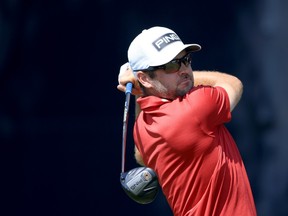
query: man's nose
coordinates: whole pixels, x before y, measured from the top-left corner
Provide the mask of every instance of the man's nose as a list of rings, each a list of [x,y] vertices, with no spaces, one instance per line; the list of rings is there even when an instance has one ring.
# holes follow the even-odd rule
[[[190,64],[186,66],[184,63],[181,63],[181,66],[178,72],[180,74],[187,74],[192,71],[191,65]]]

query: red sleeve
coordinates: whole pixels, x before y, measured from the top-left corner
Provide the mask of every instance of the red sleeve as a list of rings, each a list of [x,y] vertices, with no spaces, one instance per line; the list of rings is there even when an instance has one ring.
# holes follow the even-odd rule
[[[197,116],[198,119],[201,123],[203,128],[212,129],[218,125],[229,122],[231,119],[230,104],[227,92],[221,87],[199,86],[190,92],[190,93],[187,97],[188,100],[190,100],[190,104],[192,104],[193,110],[193,115]]]

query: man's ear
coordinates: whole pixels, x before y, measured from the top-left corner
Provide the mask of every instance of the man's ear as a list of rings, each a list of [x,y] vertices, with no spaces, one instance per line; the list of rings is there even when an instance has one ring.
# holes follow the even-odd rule
[[[148,74],[141,71],[140,70],[137,74],[137,78],[140,83],[146,88],[150,88],[151,86],[151,79]]]

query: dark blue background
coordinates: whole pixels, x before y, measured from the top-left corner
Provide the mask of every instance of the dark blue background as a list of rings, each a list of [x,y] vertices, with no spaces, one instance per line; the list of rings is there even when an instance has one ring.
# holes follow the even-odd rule
[[[124,102],[124,94],[116,89],[118,72],[121,65],[127,61],[127,49],[131,41],[143,29],[158,25],[173,29],[185,43],[200,43],[203,51],[193,54],[192,69],[197,70],[217,70],[238,76],[244,83],[244,93],[241,101],[233,113],[233,121],[227,125],[236,139],[248,172],[259,215],[287,215],[288,188],[287,147],[286,137],[288,116],[287,87],[288,66],[287,59],[287,16],[284,12],[288,8],[286,2],[280,0],[250,1],[184,1],[180,2],[150,1],[130,1],[118,2],[114,0],[84,1],[77,0],[39,1],[1,0],[0,5],[0,164],[1,169],[0,204],[0,215],[38,215],[124,215],[172,215],[161,192],[153,204],[139,205],[128,198],[120,187],[122,126]],[[132,104],[129,119],[127,163],[127,169],[137,166],[133,158],[132,128],[134,113]]]

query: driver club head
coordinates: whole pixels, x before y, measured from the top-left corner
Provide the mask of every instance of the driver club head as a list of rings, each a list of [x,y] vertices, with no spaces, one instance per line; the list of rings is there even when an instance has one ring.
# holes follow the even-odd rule
[[[158,195],[158,179],[155,172],[151,168],[145,167],[138,167],[126,172],[122,172],[120,175],[120,180],[122,187],[126,193],[130,198],[138,203],[142,204],[146,204],[150,203],[155,200],[157,193]]]

